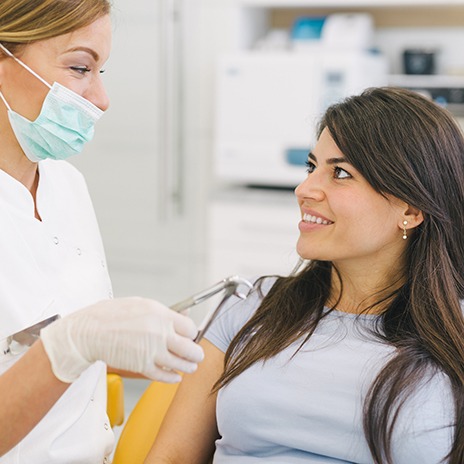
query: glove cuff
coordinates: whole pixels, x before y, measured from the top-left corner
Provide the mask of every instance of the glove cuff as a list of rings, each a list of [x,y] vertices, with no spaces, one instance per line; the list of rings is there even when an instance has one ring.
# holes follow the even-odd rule
[[[46,353],[50,361],[51,367],[54,374],[60,381],[67,383],[72,383],[92,364],[83,357],[76,347],[67,333],[67,327],[60,324],[61,320],[59,320],[41,330],[41,339]]]

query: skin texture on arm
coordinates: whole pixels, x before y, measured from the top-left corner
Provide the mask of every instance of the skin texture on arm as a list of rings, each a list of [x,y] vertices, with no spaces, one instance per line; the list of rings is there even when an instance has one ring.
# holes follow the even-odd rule
[[[211,462],[215,447],[215,441],[219,436],[216,423],[216,394],[211,394],[212,387],[223,371],[224,355],[221,351],[208,341],[204,339],[201,343],[205,353],[205,359],[199,366],[198,371],[193,374],[185,376],[168,411],[156,440],[144,464],[197,464],[207,464]]]
[[[107,366],[107,372],[109,373],[116,374],[120,376],[125,378],[142,379],[147,379],[147,377],[141,374],[135,373],[125,370],[123,370],[111,367],[112,366]]]
[[[1,431],[0,450],[0,456],[5,454],[24,438],[47,413],[68,388],[70,384],[62,382],[56,378],[52,371],[50,363],[42,344],[39,340],[28,351],[25,355],[0,377],[0,395],[2,399],[0,410],[0,422],[3,426]]]

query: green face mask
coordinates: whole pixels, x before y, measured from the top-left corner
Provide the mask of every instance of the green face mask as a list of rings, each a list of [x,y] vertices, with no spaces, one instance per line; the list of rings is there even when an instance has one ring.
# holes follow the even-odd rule
[[[35,121],[31,121],[12,110],[0,91],[0,97],[6,105],[11,126],[16,137],[25,154],[31,161],[35,162],[45,159],[63,160],[81,152],[85,143],[91,140],[94,134],[94,125],[104,112],[81,96],[56,82],[51,86],[43,79],[10,52],[0,42],[0,48],[42,82],[50,89],[45,99],[40,113]]]

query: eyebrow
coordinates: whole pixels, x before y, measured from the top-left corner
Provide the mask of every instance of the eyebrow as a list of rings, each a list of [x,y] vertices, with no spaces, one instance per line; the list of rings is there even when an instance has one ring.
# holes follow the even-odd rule
[[[350,164],[345,157],[334,157],[326,160],[326,164],[333,165],[333,164],[346,163]],[[308,157],[309,158],[317,162],[317,157],[311,152],[309,152]]]
[[[94,50],[90,48],[86,47],[73,47],[73,48],[66,50],[65,54],[66,53],[69,53],[81,51],[85,52],[91,55],[96,62],[100,61],[100,57],[98,53]]]

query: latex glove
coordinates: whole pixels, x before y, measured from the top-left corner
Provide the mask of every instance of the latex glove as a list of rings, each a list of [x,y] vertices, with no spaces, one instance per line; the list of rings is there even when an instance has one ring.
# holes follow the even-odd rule
[[[201,347],[191,340],[197,335],[197,330],[192,320],[171,310],[165,306],[153,300],[134,297],[102,301],[56,321],[41,330],[41,339],[55,375],[61,381],[70,383],[77,379],[84,370],[97,360],[101,360],[113,368],[139,373],[152,379],[172,383],[178,382],[181,378],[178,372],[190,373],[195,371],[198,363],[203,359],[203,352]]]

